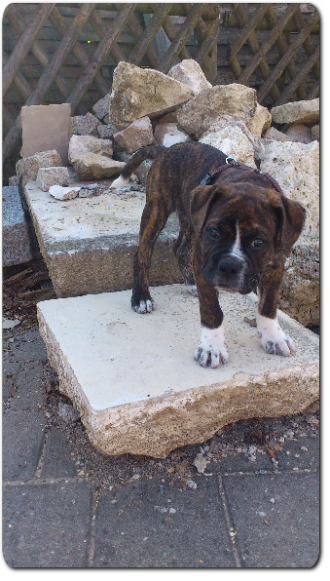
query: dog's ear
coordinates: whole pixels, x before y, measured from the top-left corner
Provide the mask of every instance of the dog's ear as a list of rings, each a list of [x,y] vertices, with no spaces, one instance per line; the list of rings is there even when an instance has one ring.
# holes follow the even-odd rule
[[[229,187],[226,185],[221,186],[213,185],[199,185],[191,192],[190,203],[190,209],[191,219],[194,229],[197,234],[200,233],[203,227],[210,209],[214,202],[226,195],[229,191]]]
[[[301,204],[282,195],[277,195],[272,198],[271,202],[276,214],[278,218],[279,226],[277,238],[282,247],[285,256],[289,256],[292,246],[297,240],[302,231],[305,221],[306,211]]]

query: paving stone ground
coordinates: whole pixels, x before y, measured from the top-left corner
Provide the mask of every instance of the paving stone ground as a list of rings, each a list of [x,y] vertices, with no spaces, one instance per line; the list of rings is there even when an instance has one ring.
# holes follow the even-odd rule
[[[203,445],[187,446],[174,451],[164,460],[128,455],[110,457],[99,454],[89,443],[85,430],[70,401],[58,392],[56,375],[51,368],[36,324],[23,322],[18,327],[4,332],[3,381],[4,389],[3,422],[3,555],[8,566],[12,568],[235,568],[311,568],[317,563],[319,552],[319,415],[313,412],[280,418],[257,418],[226,426]]]

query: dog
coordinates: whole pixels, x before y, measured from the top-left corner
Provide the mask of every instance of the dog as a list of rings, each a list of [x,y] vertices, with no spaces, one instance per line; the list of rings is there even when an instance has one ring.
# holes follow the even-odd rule
[[[148,274],[154,245],[170,214],[176,211],[180,221],[180,232],[174,248],[184,282],[193,294],[197,294],[199,299],[201,327],[201,339],[193,357],[202,366],[215,368],[227,362],[228,356],[225,341],[223,320],[224,316],[218,301],[218,292],[224,290],[246,294],[253,291],[258,293],[257,330],[263,348],[267,353],[289,356],[295,352],[293,341],[281,328],[276,318],[278,298],[284,271],[284,261],[302,231],[305,219],[305,209],[297,202],[286,198],[277,182],[269,175],[239,163],[212,146],[192,141],[174,145],[170,147],[152,146],[142,148],[135,153],[124,168],[121,175],[113,182],[112,187],[120,187],[126,184],[134,171],[146,158],[154,160],[148,175],[146,187],[146,204],[142,214],[138,250],[134,258],[134,279],[131,304],[136,313],[149,313],[155,308],[148,286]]]

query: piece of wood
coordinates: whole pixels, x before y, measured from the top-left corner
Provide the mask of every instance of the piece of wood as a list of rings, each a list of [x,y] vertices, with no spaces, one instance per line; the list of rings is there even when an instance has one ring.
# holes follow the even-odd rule
[[[173,4],[159,4],[156,9],[150,21],[144,30],[143,35],[136,44],[128,60],[129,63],[137,65],[140,63],[148,48],[154,39],[162,24],[164,20],[170,11]]]
[[[127,24],[133,35],[136,41],[142,36],[144,31],[136,15],[133,12],[128,20]],[[148,46],[145,55],[154,69],[157,69],[159,58],[153,46]]]
[[[318,60],[319,60],[320,54],[319,48],[316,48],[305,64],[301,68],[299,72],[290,83],[282,93],[275,105],[276,106],[284,104],[290,101],[290,99],[300,85]]]
[[[303,44],[304,49],[307,55],[307,56],[311,56],[314,52],[315,46],[310,36],[310,34],[306,39]],[[297,29],[297,31],[301,30],[304,26],[305,21],[304,20],[303,16],[300,10],[294,15],[294,21],[296,25]],[[318,60],[313,67],[313,71],[316,79],[319,79],[320,73],[320,64]]]
[[[320,85],[318,80],[314,85],[312,89],[310,91],[307,96],[307,100],[318,98],[320,93]]]
[[[247,41],[249,37],[254,31],[258,24],[264,16],[268,10],[270,5],[271,4],[265,3],[258,8],[253,15],[246,23],[243,27],[239,35],[234,42],[229,44],[228,59],[229,65],[233,59],[237,54],[241,48]]]
[[[30,85],[22,74],[22,73],[18,72],[15,77],[12,84],[18,91],[23,98],[25,102],[28,98],[31,93],[32,89]],[[9,58],[3,49],[3,63],[5,64],[8,60]]]
[[[170,16],[169,16],[164,20],[162,25],[164,30],[170,41],[170,42],[174,42],[176,38],[177,34],[177,33],[173,24],[171,20]],[[178,54],[178,55],[181,59],[182,60],[186,59],[190,59],[191,57],[190,53],[185,45],[183,45],[180,50]],[[159,65],[159,61],[158,60],[157,70]]]
[[[238,20],[235,14],[231,11],[227,10],[223,15],[223,26],[227,28],[231,28],[235,29],[239,28]],[[271,30],[271,26],[265,16],[265,18],[261,20],[258,25],[258,30]],[[294,22],[289,21],[284,30],[284,32],[296,32],[296,27]],[[313,28],[311,32],[319,35],[320,29],[319,23],[315,23]],[[284,11],[288,4],[283,4]],[[308,21],[307,20],[307,16],[304,17],[304,22]],[[276,3],[274,3],[272,7],[276,8]]]
[[[212,20],[218,16],[219,10],[219,4],[205,4],[204,8],[203,17],[206,20]],[[156,9],[157,3],[153,4],[142,3],[136,5],[136,11],[140,12],[143,14],[153,14]],[[172,5],[170,15],[185,16],[185,9],[183,4],[176,3]]]
[[[106,27],[102,20],[99,16],[96,9],[90,17],[90,22],[92,26],[97,34],[100,40],[105,36],[107,28]],[[117,42],[114,42],[112,46],[110,51],[109,51],[115,62],[117,65],[121,61],[126,61],[125,55],[121,49]]]
[[[21,63],[31,48],[38,33],[45,21],[49,16],[56,4],[40,4],[37,9],[33,20],[18,41],[6,64],[3,69],[3,74],[2,78],[3,82],[3,95],[5,94],[12,82],[19,69]]]
[[[220,28],[220,23],[219,19],[215,19],[211,24],[206,36],[200,46],[195,60],[202,66],[212,46],[217,40]]]

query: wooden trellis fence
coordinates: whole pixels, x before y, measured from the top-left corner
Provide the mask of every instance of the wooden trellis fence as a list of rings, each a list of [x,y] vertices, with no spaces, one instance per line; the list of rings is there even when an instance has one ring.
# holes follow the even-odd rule
[[[40,4],[10,4],[5,10],[3,20],[3,121],[4,128],[3,153],[4,161],[17,158],[21,132],[20,109],[24,105],[70,102],[72,114],[85,114],[96,101],[111,90],[111,81],[114,68],[122,60],[141,66],[148,66],[166,73],[174,63],[187,58],[194,58],[202,67],[207,77],[213,84],[237,82],[257,88],[259,102],[267,106],[297,99],[312,98],[319,95],[319,15],[313,5],[303,4],[107,4]]]

